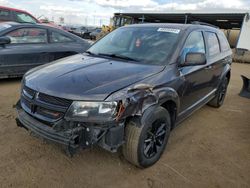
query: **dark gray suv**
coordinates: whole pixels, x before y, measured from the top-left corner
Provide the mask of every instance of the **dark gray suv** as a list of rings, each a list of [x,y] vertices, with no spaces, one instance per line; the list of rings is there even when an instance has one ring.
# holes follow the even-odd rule
[[[155,163],[161,156],[167,143],[171,130],[193,112],[206,104],[219,108],[223,103],[230,78],[231,50],[223,33],[218,29],[212,27],[200,25],[164,24],[142,24],[122,27],[112,32],[91,46],[86,53],[73,56],[30,70],[23,78],[21,92],[21,98],[17,105],[17,125],[23,127],[44,138],[64,145],[69,153],[73,154],[78,148],[84,148],[97,145],[111,152],[116,152],[118,148],[122,147],[125,158],[132,163],[140,167],[147,167]]]

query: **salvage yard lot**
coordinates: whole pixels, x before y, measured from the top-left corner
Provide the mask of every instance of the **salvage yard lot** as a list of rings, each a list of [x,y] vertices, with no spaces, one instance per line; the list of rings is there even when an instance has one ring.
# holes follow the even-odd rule
[[[232,69],[232,76],[224,106],[219,109],[216,109],[206,106],[196,112],[173,131],[170,138],[167,148],[160,161],[150,168],[143,170],[137,168],[127,162],[120,153],[112,154],[99,148],[95,148],[82,151],[77,154],[72,158],[67,157],[57,145],[49,144],[31,136],[23,129],[18,128],[15,123],[15,111],[12,107],[19,98],[20,79],[9,79],[0,81],[0,187],[85,187],[92,188],[107,187],[111,188],[136,187],[148,188],[163,187],[250,187],[250,100],[238,96],[242,83],[240,78],[240,74],[250,77],[250,65],[244,64],[233,64]]]

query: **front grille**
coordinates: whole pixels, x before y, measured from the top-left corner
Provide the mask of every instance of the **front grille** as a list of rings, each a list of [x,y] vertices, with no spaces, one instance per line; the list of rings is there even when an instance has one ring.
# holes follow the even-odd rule
[[[44,102],[47,103],[60,106],[65,107],[69,107],[71,105],[72,101],[70,100],[57,97],[54,97],[46,94],[40,93],[39,92],[38,98],[39,100]]]
[[[25,95],[31,99],[33,98],[36,92],[35,91],[35,90],[29,88],[25,86],[24,85],[23,91],[24,95]]]
[[[21,97],[21,105],[24,110],[31,115],[35,117],[35,118],[44,122],[48,122],[48,126],[55,122],[59,120],[63,117],[67,110],[70,105],[71,105],[72,101],[70,100],[57,97],[55,97],[42,93],[36,91],[25,86],[23,89]]]

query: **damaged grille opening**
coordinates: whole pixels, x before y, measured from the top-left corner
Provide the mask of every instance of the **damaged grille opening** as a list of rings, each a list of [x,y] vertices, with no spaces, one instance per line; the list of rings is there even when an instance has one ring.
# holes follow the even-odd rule
[[[39,121],[51,127],[55,123],[64,117],[66,111],[71,104],[72,102],[71,100],[55,97],[42,93],[40,93],[34,90],[29,88],[25,85],[22,92],[21,101],[21,105],[24,110],[29,114]]]
[[[62,113],[55,111],[49,110],[42,107],[37,107],[36,113],[42,116],[44,116],[51,119],[59,119],[63,117],[63,113]]]
[[[76,136],[74,139],[74,143],[78,145],[80,142],[79,136]]]

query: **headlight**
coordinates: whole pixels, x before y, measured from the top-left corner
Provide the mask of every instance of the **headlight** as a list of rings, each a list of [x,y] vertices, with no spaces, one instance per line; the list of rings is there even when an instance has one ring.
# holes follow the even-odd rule
[[[81,121],[81,120],[86,119],[90,121],[104,121],[113,120],[116,114],[117,110],[117,102],[84,102],[77,101],[73,102],[68,111],[66,114],[66,118],[69,118]]]

